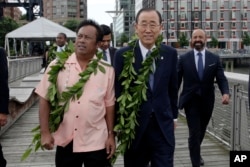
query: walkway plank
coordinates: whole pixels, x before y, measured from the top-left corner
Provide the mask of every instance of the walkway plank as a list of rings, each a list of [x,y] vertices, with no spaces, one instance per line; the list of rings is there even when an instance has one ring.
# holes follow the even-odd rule
[[[33,106],[20,117],[15,124],[10,127],[0,138],[3,148],[4,154],[8,162],[7,167],[55,167],[54,162],[55,150],[49,151],[39,151],[35,153],[31,154],[31,156],[23,162],[20,162],[20,158],[23,153],[31,142],[32,138],[31,129],[38,125],[38,101]],[[202,145],[202,155],[205,161],[205,167],[229,167],[229,150],[221,143],[207,134]],[[186,124],[185,118],[180,117],[178,121],[178,126],[175,133],[176,135],[175,166],[176,167],[191,167],[189,155],[187,139],[188,137],[188,130]],[[123,161],[121,156],[113,167],[123,167]]]

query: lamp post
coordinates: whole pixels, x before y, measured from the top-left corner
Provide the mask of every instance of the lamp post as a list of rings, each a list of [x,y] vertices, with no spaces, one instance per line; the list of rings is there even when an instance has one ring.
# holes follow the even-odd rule
[[[114,40],[113,43],[114,41],[113,47],[117,48],[116,47],[116,22],[117,16],[112,17],[113,19],[113,34]]]
[[[114,42],[113,40],[114,44],[113,46],[116,47],[116,22],[118,14],[119,13],[123,13],[120,11],[106,11],[106,13],[108,13],[112,18],[113,20],[113,32]],[[112,16],[110,15],[111,13],[116,15]]]
[[[113,16],[110,15],[110,13],[115,13],[115,11],[106,11],[106,13],[107,13],[112,17],[113,21],[113,27],[112,25],[113,29],[113,38],[114,36],[113,40],[114,44],[113,42],[113,47],[116,47],[116,23],[117,15]]]

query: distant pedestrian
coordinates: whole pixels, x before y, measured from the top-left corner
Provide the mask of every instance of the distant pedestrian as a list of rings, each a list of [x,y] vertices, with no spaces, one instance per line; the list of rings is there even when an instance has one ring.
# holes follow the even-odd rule
[[[186,117],[189,130],[189,140],[188,138],[190,156],[193,167],[198,167],[204,165],[204,161],[200,154],[201,146],[206,130],[207,126],[212,115],[215,99],[215,89],[214,85],[216,80],[222,95],[222,104],[229,104],[229,88],[227,78],[225,77],[221,62],[219,56],[212,53],[205,49],[206,41],[206,33],[201,29],[197,29],[193,31],[191,42],[191,47],[194,49],[179,57],[178,68],[178,86],[180,86],[183,80],[183,88],[180,96],[179,103],[179,108],[185,110]]]
[[[46,62],[46,68],[56,57],[55,51],[56,52],[60,52],[65,51],[66,48],[67,50],[67,35],[65,33],[59,32],[61,33],[57,33],[59,34],[57,35],[55,44],[48,48],[48,49],[45,54]]]
[[[9,112],[8,108],[9,102],[9,96],[8,77],[8,70],[7,55],[4,49],[2,48],[0,48],[0,128],[5,125],[7,124],[8,118],[7,119]],[[7,162],[4,157],[3,154],[1,143],[0,144],[0,167],[6,167]]]
[[[109,63],[109,64],[113,65],[114,58],[115,52],[117,49],[111,46],[110,45],[110,44],[112,40],[112,32],[109,26],[108,26],[104,24],[103,24],[101,25],[100,25],[102,29],[103,33],[103,38],[101,42],[99,48],[100,46],[100,49],[103,53],[103,59]]]

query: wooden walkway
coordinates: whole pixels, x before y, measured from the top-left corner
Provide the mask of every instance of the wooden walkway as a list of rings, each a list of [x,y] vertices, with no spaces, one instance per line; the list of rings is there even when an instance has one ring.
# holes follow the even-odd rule
[[[31,142],[32,138],[31,130],[38,125],[38,102],[37,102],[29,109],[11,126],[0,136],[0,140],[2,144],[3,148],[4,155],[8,162],[7,167],[54,167],[55,150],[49,151],[39,151],[30,155],[30,157],[23,162],[20,161],[21,156],[28,147]],[[223,144],[219,142],[211,136],[207,134],[204,140],[202,145],[202,149],[201,153],[205,162],[205,167],[229,167],[229,150]],[[174,167],[191,167],[191,163],[190,161],[187,140],[188,142],[188,131],[185,119],[184,117],[180,116],[178,120],[178,126],[175,133],[176,139],[176,147],[174,159]],[[12,87],[16,87],[35,86],[42,76],[39,73],[34,75],[27,77],[25,79],[15,82],[10,85]],[[120,156],[115,163],[114,167],[123,167],[123,160]]]
[[[18,119],[0,138],[3,147],[3,151],[8,163],[7,167],[54,167],[54,158],[55,150],[49,151],[39,151],[35,153],[31,154],[31,156],[23,162],[20,162],[20,158],[23,153],[27,148],[30,143],[32,138],[31,129],[37,125],[38,125],[38,102],[37,102]],[[229,151],[223,144],[219,142],[211,136],[207,135],[203,142],[202,149],[202,155],[204,159],[205,163],[205,167],[229,167]],[[188,135],[188,130],[186,125],[185,118],[180,117],[178,121],[178,126],[176,130],[176,140],[175,163],[174,167],[191,167],[190,161],[187,141]],[[117,161],[114,167],[122,167],[124,163],[121,156]]]

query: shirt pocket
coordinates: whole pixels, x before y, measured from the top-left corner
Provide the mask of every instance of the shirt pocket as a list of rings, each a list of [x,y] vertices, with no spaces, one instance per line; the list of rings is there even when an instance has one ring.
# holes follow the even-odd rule
[[[90,124],[98,124],[98,122],[103,121],[101,120],[105,118],[104,117],[106,112],[105,107],[104,96],[105,98],[105,88],[101,85],[94,85],[94,87],[95,88],[91,89],[90,95],[88,101],[88,119]]]

